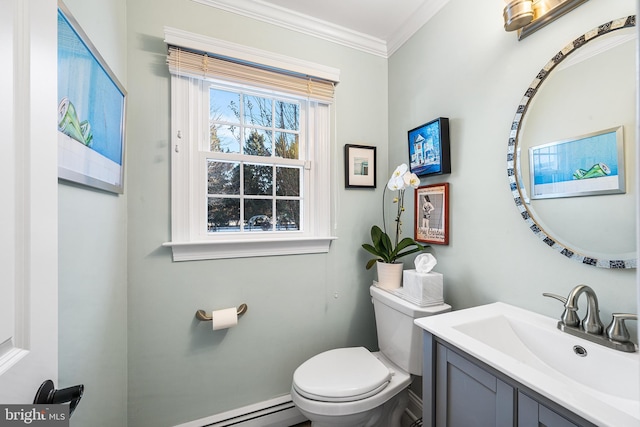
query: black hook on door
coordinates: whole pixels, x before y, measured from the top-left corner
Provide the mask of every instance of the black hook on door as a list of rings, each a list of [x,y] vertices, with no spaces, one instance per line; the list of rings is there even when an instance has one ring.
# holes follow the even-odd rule
[[[37,392],[34,399],[34,404],[59,404],[70,403],[69,416],[71,417],[81,398],[84,392],[84,386],[82,384],[58,390],[56,389],[52,380],[47,380],[42,383]]]

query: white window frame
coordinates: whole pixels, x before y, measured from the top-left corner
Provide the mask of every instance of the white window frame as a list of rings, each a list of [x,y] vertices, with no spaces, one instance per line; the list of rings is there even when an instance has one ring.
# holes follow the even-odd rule
[[[328,252],[332,240],[336,239],[331,233],[331,128],[332,106],[330,102],[308,99],[304,126],[303,132],[308,145],[305,151],[305,176],[303,192],[303,206],[301,231],[284,231],[249,233],[208,233],[206,227],[206,152],[201,151],[201,147],[209,142],[209,98],[208,93],[211,82],[197,77],[171,74],[171,206],[171,241],[163,244],[172,248],[174,261],[179,261],[320,253]],[[177,30],[165,28],[165,41],[171,44],[216,53],[223,49],[226,56],[233,49],[242,60],[255,63],[267,63],[271,67],[300,72],[300,67],[306,68],[305,74],[314,75],[327,72],[328,68],[320,66],[315,69],[308,63],[232,44],[214,39],[210,39]],[[335,82],[339,71],[333,69]],[[227,82],[231,85],[238,86],[237,82]]]

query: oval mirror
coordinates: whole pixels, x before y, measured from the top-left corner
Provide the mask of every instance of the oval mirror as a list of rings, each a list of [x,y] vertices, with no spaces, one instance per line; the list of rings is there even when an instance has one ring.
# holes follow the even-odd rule
[[[544,243],[564,256],[587,265],[605,268],[637,268],[635,215],[636,205],[635,171],[636,147],[636,42],[635,19],[634,15],[609,22],[579,37],[556,54],[540,71],[527,90],[516,112],[512,125],[508,148],[507,170],[512,194],[521,215],[529,227]]]

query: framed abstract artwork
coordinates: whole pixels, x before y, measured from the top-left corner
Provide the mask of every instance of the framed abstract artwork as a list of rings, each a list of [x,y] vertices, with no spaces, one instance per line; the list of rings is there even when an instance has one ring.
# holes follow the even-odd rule
[[[376,188],[376,147],[372,146],[356,145],[347,144],[345,147],[345,188]]]
[[[58,8],[58,174],[60,179],[116,193],[123,193],[125,138],[125,115],[126,91],[63,3],[59,1]]]
[[[532,199],[571,197],[621,193],[625,192],[623,127],[621,126],[589,134],[536,146],[529,148],[529,161]]]

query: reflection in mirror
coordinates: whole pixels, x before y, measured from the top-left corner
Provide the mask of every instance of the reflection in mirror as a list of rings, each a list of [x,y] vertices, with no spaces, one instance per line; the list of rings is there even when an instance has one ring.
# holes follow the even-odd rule
[[[509,142],[508,170],[511,189],[520,213],[531,229],[545,243],[565,256],[588,265],[607,268],[635,268],[637,264],[635,241],[635,157],[636,142],[635,99],[636,90],[635,69],[635,16],[630,16],[597,28],[572,42],[556,55],[540,72],[527,91],[515,116]],[[618,128],[622,143],[618,167],[622,185],[618,194],[589,194],[582,197],[557,197],[532,199],[529,152],[531,148]],[[585,163],[598,163],[590,148],[581,154]]]

